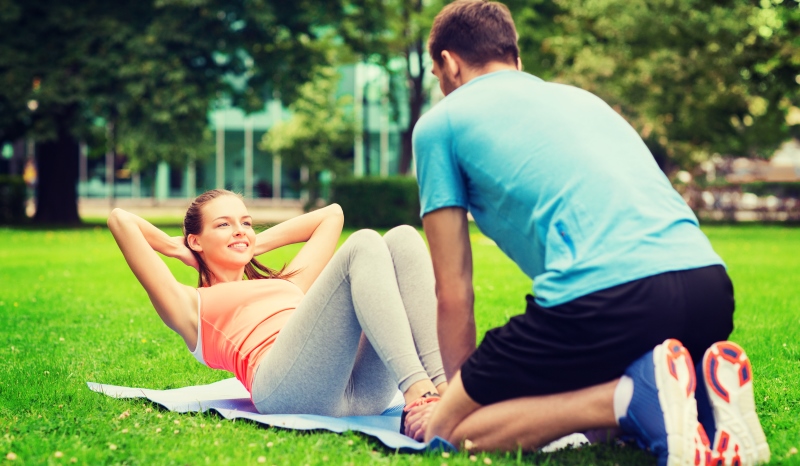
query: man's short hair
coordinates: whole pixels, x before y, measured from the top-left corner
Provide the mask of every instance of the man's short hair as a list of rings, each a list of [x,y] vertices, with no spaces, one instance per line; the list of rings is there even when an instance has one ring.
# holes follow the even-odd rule
[[[486,0],[457,0],[445,7],[435,18],[429,36],[429,53],[437,63],[442,64],[441,52],[445,50],[455,53],[471,66],[482,66],[494,60],[516,65],[519,55],[516,29],[510,12],[506,6],[500,3]]]

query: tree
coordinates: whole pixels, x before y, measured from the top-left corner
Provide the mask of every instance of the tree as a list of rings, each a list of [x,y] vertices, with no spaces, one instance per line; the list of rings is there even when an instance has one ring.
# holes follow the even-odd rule
[[[61,219],[71,223],[77,218],[76,191],[78,152],[76,133],[85,122],[83,99],[90,91],[92,83],[79,77],[81,67],[93,66],[84,56],[90,39],[75,34],[94,18],[83,17],[82,10],[44,2],[23,3],[5,0],[0,8],[3,13],[0,17],[0,109],[0,139],[12,140],[27,134],[35,134],[41,143],[37,149],[39,170],[37,188],[37,218],[44,221]],[[99,15],[106,15],[106,21],[100,21],[94,26],[99,34],[108,34],[115,18],[101,5],[95,5],[101,8]],[[71,41],[73,46],[66,46]]]
[[[785,120],[787,112],[798,105],[797,76],[800,72],[798,2],[794,0],[764,0],[756,4],[747,0],[729,0],[713,2],[693,0],[607,0],[592,2],[555,0],[556,9],[542,4],[519,8],[515,13],[524,17],[552,17],[554,25],[540,41],[540,47],[524,50],[523,62],[542,63],[542,57],[549,61],[552,79],[589,90],[612,104],[637,129],[661,162],[671,166],[690,167],[716,153],[753,155],[772,149],[793,131]]]
[[[291,119],[279,123],[266,133],[260,146],[285,160],[289,166],[304,167],[309,171],[308,181],[303,186],[309,193],[307,208],[311,207],[319,197],[321,172],[327,171],[336,176],[344,176],[351,170],[350,165],[352,158],[352,144],[354,136],[354,127],[351,115],[344,109],[348,102],[346,97],[334,98],[339,77],[332,67],[323,67],[316,70],[315,78],[299,87],[297,99],[288,107],[292,113]]]
[[[39,174],[36,221],[43,223],[77,223],[77,141],[86,135],[99,120],[108,125],[112,152],[121,149],[140,166],[162,159],[181,161],[202,155],[202,143],[209,108],[222,99],[247,110],[262,109],[266,99],[278,94],[285,102],[293,99],[298,85],[308,80],[314,68],[325,63],[329,46],[325,27],[337,23],[344,15],[344,3],[308,0],[297,2],[274,0],[140,0],[61,2],[57,0],[0,0],[0,142],[27,136],[36,137]]]
[[[399,172],[404,175],[410,170],[412,158],[412,148],[411,139],[413,130],[429,97],[424,81],[426,70],[425,56],[427,47],[427,38],[433,19],[446,2],[439,0],[351,0],[348,17],[340,24],[339,34],[345,44],[365,61],[380,65],[390,75],[388,93],[394,118],[403,128],[401,132],[401,149],[399,163]]]
[[[524,70],[546,80],[554,79],[558,71],[554,66],[556,58],[552,50],[541,46],[548,38],[563,35],[563,27],[561,22],[555,21],[557,17],[566,13],[557,3],[550,0],[508,0],[504,2],[512,12],[518,35],[518,42]]]

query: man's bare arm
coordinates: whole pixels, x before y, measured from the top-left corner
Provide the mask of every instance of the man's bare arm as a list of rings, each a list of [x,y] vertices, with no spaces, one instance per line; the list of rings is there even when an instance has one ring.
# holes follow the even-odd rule
[[[473,307],[475,302],[472,284],[472,259],[466,211],[461,208],[443,208],[427,214],[423,217],[423,225],[430,247],[436,282],[436,291],[438,302],[437,332],[443,363],[448,381],[457,373],[463,363],[475,349],[476,335]]]

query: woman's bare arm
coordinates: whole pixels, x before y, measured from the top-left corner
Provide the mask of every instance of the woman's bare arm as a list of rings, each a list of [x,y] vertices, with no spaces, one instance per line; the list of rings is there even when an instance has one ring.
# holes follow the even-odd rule
[[[317,278],[329,261],[335,251],[342,229],[344,219],[341,207],[337,204],[332,204],[326,207],[291,219],[262,232],[257,235],[255,254],[259,255],[286,245],[304,242],[306,243],[289,265],[287,270],[299,272],[289,279],[305,292]]]
[[[170,257],[177,258],[190,265],[191,252],[185,247],[180,239],[171,237],[145,220],[133,214],[117,208],[112,211],[108,219],[108,225],[126,261],[134,274],[145,289],[154,307],[164,323],[183,337],[189,347],[193,348],[196,344],[197,334],[197,296],[194,289],[178,282],[162,259],[157,255],[156,251]]]

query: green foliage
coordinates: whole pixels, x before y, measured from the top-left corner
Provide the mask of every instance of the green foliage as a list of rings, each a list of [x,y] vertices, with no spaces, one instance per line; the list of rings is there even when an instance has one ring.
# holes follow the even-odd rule
[[[425,58],[427,37],[434,17],[447,2],[439,0],[350,0],[352,12],[340,26],[339,32],[348,48],[364,61],[382,66],[389,77],[387,88],[381,90],[389,101],[393,120],[399,124],[401,142],[398,173],[407,174],[412,160],[411,136],[414,127],[422,113],[422,109],[429,97],[429,90],[425,85]]]
[[[345,223],[348,227],[357,228],[388,228],[403,224],[416,225],[421,225],[418,187],[415,178],[398,176],[385,178],[372,177],[336,179],[332,185],[333,192],[332,201],[338,203],[345,213]]]
[[[539,47],[523,38],[523,63],[530,61],[534,72],[552,66],[551,75],[558,81],[576,85],[600,96],[625,116],[659,156],[667,156],[674,163],[687,169],[715,153],[750,155],[767,153],[790,135],[799,133],[800,126],[790,127],[785,116],[800,104],[800,94],[796,81],[800,71],[800,40],[797,31],[800,26],[800,9],[796,0],[752,2],[748,0],[728,0],[721,2],[694,0],[608,0],[588,2],[557,0],[551,6],[549,2],[515,6],[515,12],[523,21],[520,34],[527,34],[534,25],[550,20],[553,25],[538,33]]]
[[[263,0],[163,0],[108,2],[92,1],[76,2],[5,0],[0,23],[0,131],[0,140],[12,140],[28,132],[40,139],[52,138],[64,115],[73,134],[77,136],[98,121],[114,123],[120,149],[144,164],[166,159],[174,162],[197,157],[206,150],[203,134],[211,104],[222,99],[248,110],[261,109],[274,92],[287,101],[294,99],[296,86],[310,79],[313,67],[327,62],[327,37],[320,26],[335,24],[344,13],[340,4],[322,1],[290,2]],[[32,111],[27,104],[34,99],[39,107]]]
[[[292,113],[291,118],[272,127],[264,136],[261,143],[263,149],[281,157],[289,166],[306,167],[309,171],[309,179],[302,187],[309,191],[309,203],[313,204],[319,194],[321,173],[326,170],[335,176],[344,176],[351,171],[354,133],[354,125],[351,114],[345,111],[345,106],[351,101],[346,97],[334,98],[339,78],[334,68],[324,67],[316,70],[314,79],[300,86],[298,90],[298,97],[289,107]]]
[[[19,223],[26,219],[25,207],[26,197],[26,184],[21,176],[12,176],[0,175],[0,224],[12,224]]]
[[[347,12],[345,3],[316,0],[289,2],[278,0],[141,0],[63,2],[58,0],[1,0],[0,5],[0,143],[30,136],[41,142],[58,139],[61,143],[51,146],[44,163],[53,167],[60,154],[81,140],[96,139],[97,126],[105,130],[107,150],[126,155],[134,170],[165,160],[175,165],[212,153],[207,116],[214,105],[235,105],[248,111],[263,109],[266,100],[278,96],[286,103],[295,99],[297,86],[310,79],[315,68],[328,63],[328,51],[332,47],[331,30]],[[38,212],[63,211],[50,200],[75,197],[66,190],[77,182],[77,172],[64,178],[64,184],[42,183],[37,188]],[[51,217],[51,221],[78,222],[76,207],[64,218]]]
[[[564,14],[564,10],[555,2],[548,0],[508,0],[504,2],[512,12],[518,34],[518,43],[523,63],[523,70],[546,80],[552,80],[560,69],[554,67],[557,58],[551,49],[542,45],[549,38],[561,35],[563,30],[561,23],[556,21],[557,16]]]

